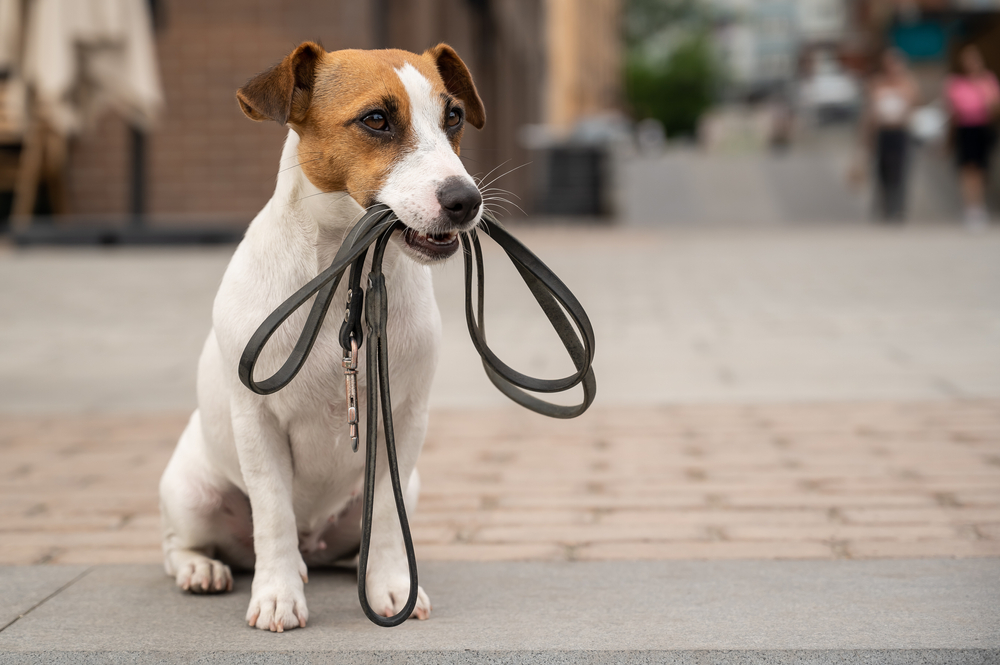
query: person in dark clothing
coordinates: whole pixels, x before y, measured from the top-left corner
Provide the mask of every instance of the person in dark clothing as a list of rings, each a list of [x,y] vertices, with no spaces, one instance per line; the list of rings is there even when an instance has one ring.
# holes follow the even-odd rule
[[[988,221],[984,192],[987,172],[995,140],[994,122],[1000,107],[1000,86],[995,75],[985,67],[982,55],[977,47],[970,45],[961,50],[959,57],[960,72],[949,77],[945,85],[945,91],[951,113],[956,161],[959,171],[965,208],[963,216],[967,226],[974,229],[987,227]]]
[[[902,55],[894,49],[888,49],[882,54],[879,71],[870,81],[867,87],[867,100],[863,123],[863,127],[866,143],[874,154],[876,195],[875,200],[877,214],[884,220],[901,220],[905,217],[906,182],[909,154],[909,133],[907,128],[910,117],[918,101],[919,91]]]

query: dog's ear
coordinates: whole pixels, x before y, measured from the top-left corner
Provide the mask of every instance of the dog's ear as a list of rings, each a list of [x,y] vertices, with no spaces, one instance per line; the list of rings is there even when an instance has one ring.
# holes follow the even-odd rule
[[[273,120],[282,125],[290,121],[294,123],[302,119],[309,105],[315,73],[316,64],[325,52],[321,46],[312,42],[304,42],[272,68],[255,76],[237,91],[237,98],[242,111],[251,119],[256,121]]]
[[[439,73],[448,92],[464,102],[466,117],[469,123],[477,129],[482,129],[486,120],[485,109],[474,84],[469,70],[453,48],[446,44],[441,43],[426,52],[435,62]]]

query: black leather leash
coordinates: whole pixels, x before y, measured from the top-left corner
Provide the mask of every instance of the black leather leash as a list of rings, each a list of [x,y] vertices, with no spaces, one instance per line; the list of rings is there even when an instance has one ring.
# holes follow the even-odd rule
[[[368,326],[367,378],[368,382],[366,461],[358,583],[359,601],[369,620],[383,627],[397,626],[411,616],[417,602],[418,586],[416,562],[403,497],[395,448],[390,394],[386,336],[388,304],[382,262],[392,232],[406,228],[388,207],[379,205],[367,212],[348,234],[329,267],[295,293],[270,314],[251,337],[239,362],[239,378],[248,389],[264,396],[282,389],[294,378],[307,359],[341,279],[350,267],[347,303],[339,338],[345,353],[344,366],[347,387],[348,413],[353,449],[358,448],[356,378],[358,351],[365,339],[360,317],[363,310]],[[461,235],[465,261],[466,313],[470,335],[492,383],[513,401],[539,414],[559,418],[573,418],[585,412],[596,395],[596,381],[592,367],[595,343],[591,322],[577,299],[546,265],[511,235],[489,213],[484,213],[481,225],[489,236],[505,251],[566,348],[577,371],[561,379],[538,379],[518,372],[499,359],[486,344],[484,316],[484,269],[481,245],[476,230]],[[408,562],[411,590],[403,610],[391,617],[382,617],[371,608],[366,595],[366,577],[373,516],[379,399],[381,400],[390,478]],[[253,378],[253,369],[266,343],[283,322],[312,296],[316,295],[305,324],[290,355],[274,375],[258,382]],[[570,407],[551,403],[526,392],[555,393],[568,390],[580,384],[584,393],[581,403]],[[367,294],[359,285],[368,250],[374,244]]]

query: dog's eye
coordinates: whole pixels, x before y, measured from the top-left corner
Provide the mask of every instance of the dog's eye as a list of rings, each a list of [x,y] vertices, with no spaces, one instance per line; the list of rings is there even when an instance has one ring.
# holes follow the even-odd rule
[[[451,109],[448,113],[446,119],[446,123],[447,127],[452,128],[457,127],[461,123],[462,119],[462,114],[460,110],[456,109]]]
[[[374,130],[385,131],[389,129],[388,122],[384,114],[380,112],[374,112],[365,116],[362,121],[365,125]]]

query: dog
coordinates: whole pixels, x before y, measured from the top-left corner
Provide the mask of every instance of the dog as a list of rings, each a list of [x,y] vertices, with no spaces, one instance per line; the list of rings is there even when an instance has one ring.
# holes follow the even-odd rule
[[[384,262],[389,301],[388,333],[396,445],[407,510],[414,510],[420,486],[416,466],[427,428],[429,393],[437,359],[441,325],[428,266],[451,257],[461,245],[457,235],[473,228],[481,219],[484,199],[458,156],[465,124],[482,129],[486,112],[467,67],[451,47],[443,43],[420,54],[397,50],[328,52],[313,42],[304,42],[271,69],[252,78],[236,93],[241,110],[251,119],[289,125],[273,196],[251,223],[226,270],[213,306],[213,324],[198,364],[198,402],[160,481],[165,569],[180,588],[197,594],[232,590],[231,567],[253,569],[252,594],[246,617],[250,626],[278,632],[306,625],[309,616],[304,594],[308,568],[354,557],[359,547],[364,455],[351,451],[338,324],[331,320],[323,327],[301,372],[283,391],[267,396],[255,395],[238,381],[238,358],[256,328],[275,307],[329,264],[348,231],[371,205],[388,204],[407,228],[391,240]],[[367,585],[368,600],[375,611],[389,617],[401,611],[409,594],[409,576],[382,446],[380,451]],[[288,356],[307,315],[301,307],[271,339],[258,361],[258,376],[270,376]],[[428,619],[432,604],[422,588],[412,616]],[[366,413],[365,375],[359,374],[359,413]],[[341,284],[333,302],[346,302],[346,284]]]

